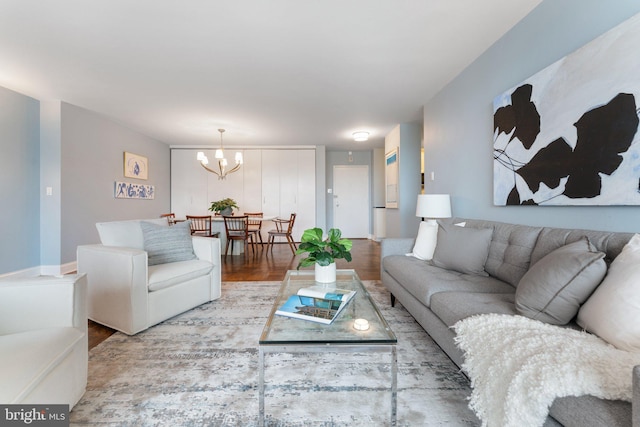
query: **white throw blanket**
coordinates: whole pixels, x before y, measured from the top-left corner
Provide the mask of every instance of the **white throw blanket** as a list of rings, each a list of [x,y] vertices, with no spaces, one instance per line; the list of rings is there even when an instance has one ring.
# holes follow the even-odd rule
[[[473,390],[469,406],[482,421],[482,425],[491,427],[514,426],[542,426],[548,414],[548,409],[556,397],[590,395],[606,399],[632,400],[632,368],[640,363],[640,354],[619,350],[594,335],[584,332],[551,325],[520,316],[493,314],[471,316],[458,322],[453,327],[457,334],[456,343],[465,352],[465,361],[462,368],[470,377]]]

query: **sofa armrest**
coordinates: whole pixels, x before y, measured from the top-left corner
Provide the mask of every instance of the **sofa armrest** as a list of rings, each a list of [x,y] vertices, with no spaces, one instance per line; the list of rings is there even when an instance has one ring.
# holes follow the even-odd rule
[[[633,372],[633,385],[632,408],[632,426],[640,426],[640,365],[634,367]]]
[[[218,299],[221,295],[221,248],[220,239],[200,236],[193,236],[192,239],[194,251],[198,259],[208,261],[213,264],[213,270],[211,274],[211,300]]]
[[[77,246],[77,272],[87,274],[88,290],[88,317],[94,321],[129,334],[134,334],[148,327],[148,272],[147,253],[143,250],[131,248],[107,246],[96,244]]]
[[[389,255],[404,255],[412,252],[415,242],[415,238],[385,238],[381,240],[381,259]]]
[[[87,310],[86,305],[87,279],[85,275],[79,274],[59,277],[47,276],[4,280],[0,281],[0,335],[53,327],[74,327],[87,333]]]

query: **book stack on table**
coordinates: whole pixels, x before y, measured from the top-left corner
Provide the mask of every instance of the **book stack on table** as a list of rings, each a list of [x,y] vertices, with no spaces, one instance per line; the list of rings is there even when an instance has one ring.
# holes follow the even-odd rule
[[[324,286],[313,286],[311,287],[302,288],[294,295],[290,296],[287,300],[276,312],[277,315],[312,321],[326,324],[330,324],[355,295],[356,291],[339,289],[328,289]]]

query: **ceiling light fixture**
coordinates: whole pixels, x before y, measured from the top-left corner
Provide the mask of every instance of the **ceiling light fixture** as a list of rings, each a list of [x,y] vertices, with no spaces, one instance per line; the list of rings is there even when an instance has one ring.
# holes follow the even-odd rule
[[[197,152],[197,159],[204,169],[217,175],[219,179],[225,179],[227,175],[236,171],[239,169],[243,162],[243,156],[241,152],[236,152],[235,157],[236,165],[231,169],[227,171],[226,167],[228,163],[224,155],[223,142],[223,134],[226,129],[217,129],[220,133],[220,148],[215,151],[215,157],[218,161],[218,171],[212,169],[207,166],[209,162],[207,156],[202,152]]]
[[[352,135],[355,141],[361,142],[362,141],[367,141],[369,136],[369,132],[363,131],[357,131],[359,132],[354,132]]]

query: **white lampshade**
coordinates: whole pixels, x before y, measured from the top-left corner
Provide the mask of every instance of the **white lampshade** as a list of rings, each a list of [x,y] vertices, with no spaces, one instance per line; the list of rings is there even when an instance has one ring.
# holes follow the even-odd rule
[[[222,149],[216,149],[215,154],[215,158],[218,159],[222,159],[224,158],[224,154]]]
[[[197,160],[200,161],[204,160],[206,157],[204,153],[205,152],[200,151],[198,152],[197,153]]]
[[[240,152],[236,152],[235,157],[236,164],[242,164],[243,162],[243,154]]]
[[[452,215],[451,210],[450,195],[446,194],[420,194],[417,199],[416,216],[424,218],[450,218]]]

